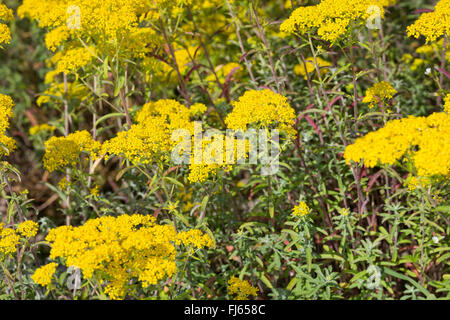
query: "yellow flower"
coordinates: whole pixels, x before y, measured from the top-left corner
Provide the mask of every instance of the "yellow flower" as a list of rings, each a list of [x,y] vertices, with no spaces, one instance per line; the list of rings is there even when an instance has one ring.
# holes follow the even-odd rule
[[[302,202],[299,203],[299,205],[295,206],[292,211],[292,214],[295,216],[304,216],[308,215],[311,211],[311,210],[306,203],[302,201]]]
[[[13,116],[12,109],[14,105],[12,99],[8,96],[0,94],[0,156],[4,155],[8,155],[9,153],[15,149],[15,141],[11,138],[5,135],[5,133],[9,126],[9,118]]]
[[[37,98],[36,103],[39,107],[46,103],[51,101],[56,102],[60,102],[66,95],[72,99],[76,99],[81,101],[86,99],[90,93],[85,86],[77,82],[69,82],[67,85],[67,92],[66,92],[64,83],[58,83],[54,81],[54,76],[57,74],[53,72],[49,72],[46,76],[46,83],[51,83],[51,86],[47,89]]]
[[[196,115],[203,114],[207,111],[207,107],[204,104],[200,103],[196,103],[190,106],[190,114],[194,116]]]
[[[198,230],[191,230],[184,232],[176,232],[172,225],[156,225],[154,216],[136,214],[132,215],[121,215],[116,218],[109,216],[89,220],[83,225],[78,227],[68,226],[59,227],[50,231],[45,239],[51,244],[50,259],[63,258],[66,266],[73,266],[79,268],[82,272],[84,277],[91,278],[95,273],[101,280],[108,281],[104,292],[114,299],[121,299],[126,295],[129,282],[136,278],[145,287],[156,284],[161,280],[171,276],[177,272],[176,260],[177,250],[174,244],[181,244],[201,248],[213,245],[211,239]]]
[[[54,274],[56,271],[57,263],[52,262],[35,270],[34,274],[31,277],[34,282],[42,286],[47,286],[47,287],[51,284],[52,278]]]
[[[177,235],[175,241],[177,245],[183,244],[185,246],[192,246],[198,248],[200,248],[213,247],[214,243],[210,236],[208,234],[204,233],[197,229],[192,229],[178,234]]]
[[[0,223],[0,254],[9,255],[15,252],[16,251],[16,247],[19,243],[20,239],[20,237],[16,232],[16,231],[10,228],[5,228],[3,223]]]
[[[314,57],[309,57],[305,60],[305,65],[301,63],[294,66],[294,73],[297,75],[302,75],[306,81],[307,79],[307,74],[308,74],[310,78],[315,75],[317,74],[316,67],[316,63],[315,63],[317,60],[317,66],[321,75],[323,75],[330,71],[328,70],[330,69],[326,68],[332,66],[331,63],[318,57],[317,56],[315,60]],[[305,71],[305,66],[306,65],[306,69]]]
[[[251,90],[247,91],[236,101],[232,101],[233,108],[232,112],[226,116],[225,122],[228,128],[234,130],[240,130],[245,131],[249,125],[254,125],[259,128],[269,128],[272,126],[287,133],[291,137],[295,135],[295,131],[293,125],[295,122],[295,113],[288,102],[287,98],[268,89],[262,90]]]
[[[450,113],[450,94],[447,94],[445,98],[444,99],[444,112],[448,113],[449,115]]]
[[[350,212],[349,211],[347,208],[341,208],[340,210],[340,214],[343,216],[348,216]]]
[[[403,155],[408,154],[417,171],[417,176],[446,176],[450,174],[450,115],[446,113],[442,112],[440,113],[434,113],[427,117],[418,117],[410,116],[407,118],[389,121],[385,127],[370,133],[363,137],[357,138],[354,144],[347,146],[344,155],[347,162],[352,161],[358,162],[364,159],[364,164],[368,167],[373,167],[379,164],[393,165],[397,161],[401,159]]]
[[[51,172],[69,166],[75,166],[79,160],[80,152],[85,152],[94,158],[97,156],[97,152],[101,146],[100,142],[93,140],[92,136],[87,131],[83,130],[70,134],[66,137],[51,137],[45,144],[46,149],[43,161],[44,161],[44,167]]]
[[[252,286],[249,282],[245,280],[241,280],[238,278],[233,276],[229,279],[228,284],[228,293],[231,295],[236,295],[235,300],[247,300],[249,295],[250,296],[254,296],[256,297],[258,292],[258,288]]]
[[[94,187],[90,189],[90,194],[95,196],[99,196],[99,186],[97,185],[95,186]]]
[[[7,25],[1,23],[2,20],[6,22],[7,21],[11,21],[14,19],[13,12],[11,9],[7,8],[4,4],[0,3],[0,46],[2,43],[9,44],[11,39],[11,35],[10,30]]]
[[[436,5],[433,12],[424,13],[416,20],[414,24],[410,25],[407,29],[408,36],[412,36],[418,39],[421,35],[425,37],[427,43],[435,41],[439,38],[445,35],[450,35],[450,0],[440,0]]]
[[[28,17],[39,22],[39,26],[48,30],[45,41],[48,48],[54,52],[58,46],[69,47],[80,43],[79,39],[89,45],[95,44],[96,48],[102,53],[113,55],[119,43],[121,47],[121,53],[127,57],[135,57],[149,52],[161,43],[161,38],[151,29],[144,26],[150,22],[155,22],[159,15],[152,14],[163,8],[169,10],[177,6],[175,2],[164,0],[147,1],[125,0],[81,0],[77,1],[67,0],[42,0],[37,2],[33,0],[24,0],[17,12],[20,18]],[[74,62],[74,57],[66,58]]]
[[[56,127],[46,124],[40,124],[42,125],[37,125],[30,128],[29,131],[30,135],[34,135],[38,134],[42,132],[52,132],[57,129],[56,128]]]
[[[410,54],[404,54],[401,59],[403,61],[408,64],[412,62],[410,61],[413,61],[413,56]]]
[[[0,46],[2,43],[9,44],[11,39],[11,35],[10,30],[7,25],[0,23]]]
[[[113,155],[123,156],[134,163],[139,163],[146,164],[162,158],[167,160],[173,148],[176,144],[171,139],[173,131],[177,129],[185,129],[193,133],[194,124],[190,119],[191,115],[190,111],[187,107],[172,99],[162,99],[155,102],[151,102],[144,105],[138,112],[135,118],[137,123],[132,125],[128,131],[119,132],[117,136],[103,143],[102,148],[102,152],[107,158]]]
[[[384,81],[377,83],[370,88],[366,91],[366,95],[362,101],[364,103],[368,103],[370,108],[374,107],[376,104],[381,103],[379,102],[385,103],[394,96],[397,92],[388,82]]]
[[[415,71],[416,70],[422,65],[426,63],[427,62],[423,59],[420,59],[416,58],[417,59],[414,59],[413,63],[410,68],[411,71]]]
[[[37,234],[39,227],[39,226],[36,222],[29,220],[27,220],[19,225],[17,229],[18,232],[23,236],[27,238],[29,238],[33,237]]]
[[[51,59],[52,64],[56,65],[55,73],[59,73],[63,72],[68,73],[75,73],[81,68],[89,64],[94,57],[95,49],[92,47],[88,48],[81,47],[67,50],[63,52],[59,52],[54,55]]]
[[[308,32],[316,32],[318,36],[324,40],[331,42],[339,40],[342,36],[346,34],[350,25],[355,25],[364,23],[370,18],[373,13],[369,10],[371,6],[377,6],[380,10],[380,17],[384,16],[384,7],[392,4],[396,1],[382,0],[322,0],[319,4],[312,6],[300,7],[293,11],[290,17],[281,24],[280,31],[288,33],[297,33],[302,35]]]

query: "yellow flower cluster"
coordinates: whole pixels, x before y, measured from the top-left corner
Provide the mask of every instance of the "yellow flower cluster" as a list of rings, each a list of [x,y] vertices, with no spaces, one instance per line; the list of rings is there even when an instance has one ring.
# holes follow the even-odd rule
[[[306,81],[307,80],[309,75],[309,77],[310,77],[317,73],[316,68],[316,62],[317,60],[317,66],[319,69],[319,71],[322,76],[328,72],[329,72],[329,68],[327,68],[332,66],[332,64],[331,63],[317,56],[315,60],[314,57],[309,57],[305,60],[305,64],[303,64],[303,63],[295,65],[294,69],[294,73],[297,75],[302,75]],[[306,64],[306,69],[305,71],[305,66]]]
[[[44,167],[50,172],[69,166],[75,166],[79,161],[79,157],[82,152],[85,152],[95,158],[97,157],[97,152],[101,146],[100,142],[93,140],[92,136],[87,131],[83,130],[70,134],[66,137],[56,137],[54,136],[47,140],[45,144],[46,149],[43,161],[44,163]]]
[[[27,238],[29,238],[33,237],[37,234],[39,227],[39,225],[35,222],[31,220],[26,220],[28,221],[25,221],[18,226],[17,231],[19,233],[23,236]]]
[[[34,274],[31,277],[34,282],[42,286],[45,286],[49,287],[53,276],[56,271],[57,265],[58,264],[53,262],[45,265],[35,270]]]
[[[7,44],[10,42],[11,38],[11,34],[9,29],[8,26],[3,23],[1,23],[2,20],[6,22],[14,19],[13,12],[11,9],[7,8],[4,4],[0,3],[0,45],[3,43]]]
[[[450,35],[450,0],[440,0],[436,5],[433,12],[424,13],[411,25],[407,28],[407,32],[408,36],[412,36],[418,39],[421,35],[426,38],[426,42],[432,42],[445,35]]]
[[[234,70],[233,74],[231,76],[232,78],[236,78],[241,75],[242,67],[237,63],[231,62],[233,63],[226,63],[228,64],[218,66],[215,71],[215,75],[212,73],[206,77],[206,81],[208,81],[208,85],[210,89],[216,86],[216,80],[217,82],[216,75],[219,80],[219,82],[223,84],[225,81],[228,75]]]
[[[311,210],[308,206],[304,201],[303,201],[298,204],[300,205],[295,206],[292,211],[292,214],[295,216],[304,216],[308,215],[311,211]]]
[[[10,152],[14,150],[15,146],[15,141],[11,138],[5,135],[6,130],[9,126],[9,118],[13,116],[12,109],[14,103],[10,97],[2,94],[0,94],[0,156],[4,155],[8,155]]]
[[[434,113],[427,117],[417,117],[411,116],[402,119],[389,121],[385,127],[370,133],[363,137],[356,139],[354,144],[347,146],[344,155],[347,162],[353,161],[358,162],[364,159],[364,164],[368,167],[373,167],[379,164],[383,164],[392,165],[406,154],[415,166],[418,176],[446,176],[450,174],[450,115],[446,113],[442,112],[440,113]]]
[[[60,102],[65,96],[65,87],[64,83],[52,83],[50,87],[47,89],[37,98],[36,103],[39,107],[46,103],[47,103],[53,100],[53,102]],[[86,99],[89,95],[89,91],[86,87],[78,82],[69,82],[67,85],[67,96],[71,99],[76,99],[81,101]],[[48,74],[51,78],[54,74],[50,72]],[[53,78],[45,82],[47,83],[52,82]]]
[[[225,122],[228,128],[236,131],[239,130],[245,131],[249,125],[254,125],[259,128],[263,127],[270,128],[271,126],[285,132],[289,136],[295,136],[295,131],[293,127],[295,120],[295,113],[285,97],[268,89],[262,90],[251,90],[247,91],[236,101],[232,102],[233,108],[232,112],[227,115]]]
[[[122,215],[118,217],[105,216],[97,219],[90,219],[83,225],[78,227],[68,226],[59,227],[50,231],[46,238],[51,245],[50,259],[63,258],[66,266],[73,266],[79,268],[83,273],[83,277],[90,278],[95,276],[100,280],[109,281],[105,291],[111,298],[116,299],[123,298],[127,292],[127,285],[134,277],[141,281],[143,288],[155,284],[160,280],[170,277],[177,272],[176,259],[177,250],[175,246],[182,244],[188,247],[193,246],[197,248],[209,247],[213,245],[211,238],[198,230],[192,230],[177,233],[172,225],[156,225],[154,217],[135,214],[133,215]]]
[[[450,94],[447,94],[445,98],[444,99],[444,112],[448,113],[449,115],[450,113]]]
[[[256,297],[258,292],[258,288],[254,287],[246,280],[241,280],[238,278],[233,276],[229,279],[228,284],[228,293],[231,295],[236,295],[235,300],[247,300],[249,295],[250,296],[254,296]]]
[[[376,104],[381,103],[379,102],[385,103],[394,96],[397,92],[389,83],[385,81],[380,81],[382,82],[377,83],[368,89],[367,88],[366,94],[363,100],[361,101],[364,103],[368,103],[370,108],[374,107]]]
[[[384,7],[392,4],[396,2],[391,0],[322,0],[320,3],[314,6],[300,7],[293,11],[290,17],[281,24],[280,29],[282,32],[291,33],[305,34],[309,32],[317,32],[317,35],[324,40],[334,42],[346,34],[350,25],[357,23],[364,23],[374,13],[369,9],[373,6],[378,6],[381,18],[384,14]]]
[[[145,104],[135,117],[137,124],[133,124],[129,130],[119,132],[117,136],[103,143],[102,148],[102,153],[107,155],[107,158],[112,155],[116,155],[123,156],[134,163],[140,163],[147,164],[157,159],[167,159],[168,153],[171,152],[176,143],[171,140],[172,132],[177,129],[185,129],[193,134],[193,123],[190,119],[190,110],[185,106],[174,100],[168,99],[164,99]]]
[[[152,17],[157,18],[153,13],[161,6],[176,5],[176,1],[160,0],[153,1],[125,0],[43,0],[38,2],[31,0],[24,0],[22,5],[18,9],[18,14],[21,18],[28,17],[39,22],[39,26],[50,30],[46,37],[46,46],[53,51],[65,42],[79,43],[77,39],[81,38],[88,44],[95,43],[100,52],[111,51],[112,47],[120,46],[125,50],[136,53],[137,47],[141,52],[149,50],[147,44],[156,44],[159,40],[154,31],[142,25]]]
[[[193,116],[200,115],[204,114],[207,110],[207,106],[201,103],[196,103],[190,106],[190,115]]]
[[[418,187],[420,188],[424,188],[432,184],[433,184],[433,179],[429,177],[418,177],[410,175],[405,181],[404,185],[408,187],[409,191],[413,191],[417,189]]]
[[[67,180],[67,178],[65,175],[58,183],[58,187],[62,190],[66,190],[67,188],[71,186],[71,182]]]
[[[8,228],[2,223],[0,223],[0,255],[9,255],[15,252],[16,248],[19,243],[21,236],[28,238],[35,236],[37,234],[39,226],[35,221],[28,220],[18,225],[17,229],[15,230],[12,228]]]
[[[52,132],[57,129],[56,128],[56,127],[46,124],[42,124],[40,125],[32,126],[29,130],[29,134],[33,136],[42,132]]]
[[[92,47],[88,48],[80,47],[82,48],[77,48],[66,50],[62,52],[57,52],[50,60],[52,64],[56,65],[55,73],[57,74],[63,72],[68,74],[71,73],[75,73],[81,68],[89,64],[93,58],[96,50]]]
[[[0,254],[3,255],[9,255],[15,252],[16,251],[16,247],[19,243],[20,239],[20,237],[16,232],[14,229],[9,228],[5,228],[4,224],[0,222]]]

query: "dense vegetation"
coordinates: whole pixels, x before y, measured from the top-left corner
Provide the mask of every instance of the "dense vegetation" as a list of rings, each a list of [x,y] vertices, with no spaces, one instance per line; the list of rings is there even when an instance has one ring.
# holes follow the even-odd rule
[[[0,299],[448,299],[450,295],[450,69],[450,1],[340,0],[305,1],[285,0],[4,0],[0,1],[0,232]],[[255,140],[229,139],[229,133],[253,133]]]

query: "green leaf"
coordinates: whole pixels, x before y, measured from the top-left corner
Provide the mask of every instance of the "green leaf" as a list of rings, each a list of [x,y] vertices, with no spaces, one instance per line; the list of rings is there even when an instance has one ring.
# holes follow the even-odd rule
[[[429,299],[436,299],[436,297],[424,288],[424,287],[414,280],[389,268],[385,267],[383,267],[383,269],[384,273],[411,283],[413,285]]]
[[[329,259],[338,261],[345,262],[345,259],[341,256],[334,252],[326,252],[328,253],[323,253],[319,255],[319,258],[324,259]]]

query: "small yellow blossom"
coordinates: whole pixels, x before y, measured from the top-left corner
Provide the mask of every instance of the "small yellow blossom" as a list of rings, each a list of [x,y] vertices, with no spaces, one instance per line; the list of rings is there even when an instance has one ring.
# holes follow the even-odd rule
[[[272,125],[276,128],[287,133],[290,136],[294,136],[296,131],[292,128],[295,120],[295,113],[288,102],[287,98],[268,89],[262,90],[251,90],[247,91],[236,101],[232,102],[233,108],[232,112],[227,115],[225,122],[228,128],[234,130],[241,130],[245,131],[249,125],[254,125],[258,128],[264,127],[268,128]]]
[[[436,5],[433,11],[424,13],[416,20],[414,24],[410,25],[407,29],[408,36],[412,36],[418,39],[421,35],[425,37],[427,43],[435,41],[439,38],[445,35],[450,35],[450,0],[440,0]]]
[[[207,110],[207,108],[204,104],[200,103],[196,103],[192,105],[189,110],[191,115],[195,116],[196,115],[200,115],[204,114]]]
[[[212,240],[197,229],[177,233],[173,226],[156,224],[154,216],[137,214],[129,215],[124,214],[117,217],[105,216],[95,219],[89,219],[85,224],[78,227],[68,226],[62,226],[51,230],[45,239],[51,244],[50,259],[63,258],[66,266],[73,266],[79,268],[82,272],[84,277],[90,278],[95,274],[102,280],[106,281],[105,292],[113,299],[122,299],[127,293],[127,285],[131,280],[136,279],[145,287],[156,284],[161,280],[171,276],[177,272],[176,260],[177,252],[176,243],[201,248],[211,246]]]
[[[351,25],[356,26],[361,25],[371,18],[373,13],[369,10],[371,6],[377,6],[379,9],[379,14],[381,18],[384,16],[384,7],[395,3],[395,1],[387,0],[322,0],[319,4],[311,6],[302,6],[294,10],[289,18],[280,25],[280,30],[287,33],[296,33],[302,35],[308,32],[315,32],[321,39],[331,42],[335,42],[345,35]]]
[[[449,115],[450,113],[450,94],[447,94],[445,98],[444,99],[444,112],[448,113]]]
[[[16,251],[16,247],[19,243],[20,239],[20,237],[16,232],[14,229],[9,228],[5,228],[3,223],[0,223],[0,254],[6,255],[10,255]]]
[[[315,57],[310,57],[305,60],[305,64],[301,63],[294,66],[294,73],[297,75],[302,75],[306,81],[308,79],[308,75],[311,78],[317,74],[317,69],[318,68],[321,75],[322,76],[328,72],[329,72],[329,68],[327,68],[332,66],[332,64],[331,63],[319,57],[313,58]],[[316,60],[317,62],[317,68],[316,67]],[[306,69],[305,71],[305,66],[306,64]]]
[[[304,216],[308,215],[311,211],[311,210],[308,206],[304,201],[303,201],[298,204],[300,205],[295,206],[292,211],[292,214],[295,216]]]
[[[97,153],[101,146],[100,142],[93,140],[92,136],[85,130],[70,134],[66,137],[51,137],[45,144],[46,149],[43,161],[44,161],[44,167],[51,172],[69,166],[74,166],[78,163],[81,152],[85,152],[96,159]]]
[[[31,220],[27,220],[19,225],[17,229],[18,233],[27,238],[29,238],[33,237],[37,234],[39,227],[39,225],[35,222]]]
[[[427,117],[418,117],[410,116],[407,118],[392,120],[387,123],[385,127],[370,133],[363,137],[357,138],[354,144],[347,146],[344,155],[347,162],[352,161],[358,162],[364,159],[364,164],[368,167],[373,167],[380,164],[392,165],[408,153],[411,160],[417,170],[417,175],[422,177],[437,176],[445,176],[450,174],[450,127],[450,115],[444,112],[434,113]]]
[[[57,129],[56,128],[56,127],[46,124],[42,124],[40,125],[32,126],[29,130],[30,135],[34,135],[38,134],[42,132],[52,132]]]
[[[231,295],[236,295],[235,300],[247,300],[249,295],[250,296],[254,296],[256,297],[258,293],[258,288],[254,287],[246,280],[241,280],[238,278],[233,276],[229,279],[228,284],[228,293]]]
[[[39,285],[49,287],[51,283],[53,276],[56,271],[57,263],[52,262],[35,270],[34,274],[31,277],[34,282]]]
[[[8,155],[9,153],[15,149],[15,141],[11,138],[6,135],[6,131],[9,127],[9,118],[13,116],[12,110],[14,103],[10,97],[2,94],[0,94],[0,156],[4,155]]]
[[[384,81],[377,83],[366,91],[366,95],[362,101],[364,103],[368,103],[370,108],[374,107],[376,104],[381,103],[379,102],[385,103],[394,96],[397,92],[388,82]]]

